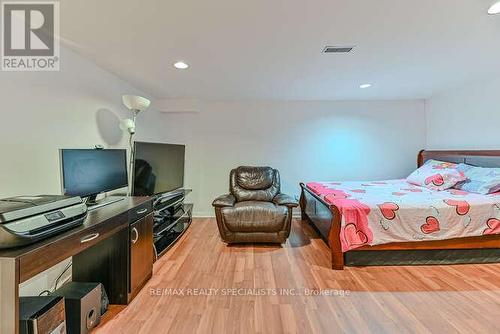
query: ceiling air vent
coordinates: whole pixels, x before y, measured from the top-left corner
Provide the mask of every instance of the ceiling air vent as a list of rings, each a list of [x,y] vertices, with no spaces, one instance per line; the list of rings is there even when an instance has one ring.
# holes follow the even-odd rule
[[[354,46],[327,46],[323,49],[323,53],[347,53],[351,52],[354,48]]]

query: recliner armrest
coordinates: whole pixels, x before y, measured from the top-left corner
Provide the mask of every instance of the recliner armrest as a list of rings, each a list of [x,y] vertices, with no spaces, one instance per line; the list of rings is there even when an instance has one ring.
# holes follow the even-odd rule
[[[230,194],[226,194],[218,197],[213,201],[212,205],[215,207],[232,207],[236,203],[236,199],[234,195]]]
[[[296,207],[300,204],[293,198],[285,194],[280,193],[274,197],[273,202],[277,205],[283,205],[289,207]]]

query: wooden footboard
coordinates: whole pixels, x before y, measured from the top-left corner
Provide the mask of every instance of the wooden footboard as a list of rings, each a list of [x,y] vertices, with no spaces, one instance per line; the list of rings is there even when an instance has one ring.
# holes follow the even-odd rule
[[[301,217],[303,221],[308,221],[319,233],[331,249],[331,253],[332,269],[337,270],[344,270],[344,255],[341,249],[340,235],[341,223],[341,215],[337,207],[326,204],[316,195],[307,188],[304,183],[300,183],[301,189],[300,205],[301,209]]]

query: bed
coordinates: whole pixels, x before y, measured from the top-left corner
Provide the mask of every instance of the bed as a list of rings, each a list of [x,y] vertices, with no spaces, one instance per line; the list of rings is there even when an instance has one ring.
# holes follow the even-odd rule
[[[437,191],[409,184],[406,180],[388,180],[384,181],[344,182],[317,182],[301,183],[301,196],[300,200],[302,220],[310,222],[331,248],[332,269],[342,270],[347,259],[353,255],[363,254],[365,258],[376,258],[375,254],[383,253],[382,258],[389,258],[387,254],[400,256],[408,253],[413,258],[428,257],[441,252],[447,252],[445,257],[449,257],[451,251],[479,262],[488,262],[500,258],[500,193],[481,195],[454,189]],[[431,159],[455,163],[465,163],[481,167],[500,167],[500,151],[423,151],[418,154],[417,162],[418,168]],[[493,254],[488,260],[480,259],[483,254]]]

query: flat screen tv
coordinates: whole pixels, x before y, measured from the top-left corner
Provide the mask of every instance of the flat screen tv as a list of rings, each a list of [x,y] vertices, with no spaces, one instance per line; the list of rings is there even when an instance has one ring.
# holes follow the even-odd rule
[[[62,179],[63,193],[67,195],[84,197],[88,197],[91,202],[95,200],[96,195],[105,192],[127,187],[128,185],[126,150],[120,149],[104,149],[100,150],[94,149],[62,149],[60,152],[61,159]]]
[[[132,192],[134,196],[149,196],[168,192],[183,187],[184,181],[185,145],[139,142],[135,142],[135,156],[133,178],[133,187]]]

